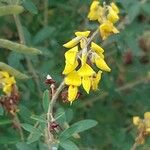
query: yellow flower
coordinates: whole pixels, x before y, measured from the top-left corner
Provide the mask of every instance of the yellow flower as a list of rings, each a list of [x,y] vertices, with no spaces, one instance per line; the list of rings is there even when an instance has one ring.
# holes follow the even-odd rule
[[[104,59],[104,54],[103,56],[104,49],[95,43],[93,41],[91,44],[91,49],[95,52],[102,58]]]
[[[119,16],[118,15],[114,10],[113,8],[109,6],[108,8],[109,10],[109,14],[108,12],[107,18],[110,22],[115,23],[119,20]]]
[[[70,73],[65,77],[65,84],[69,86],[68,91],[68,101],[70,101],[72,103],[76,98],[78,91],[78,86],[82,85],[81,84],[81,78],[76,71],[74,71]]]
[[[72,48],[65,53],[65,59],[66,59],[65,63],[65,67],[63,73],[63,74],[67,74],[71,72],[76,69],[77,65],[78,67],[78,62],[76,57],[77,57],[78,50],[78,46],[76,46]]]
[[[81,68],[77,71],[78,73],[82,78],[82,85],[84,89],[87,93],[89,93],[91,86],[92,82],[91,84],[91,75],[92,77],[94,73],[95,74],[94,70],[86,63],[85,64],[81,66]]]
[[[101,17],[103,12],[103,8],[98,4],[100,4],[99,1],[93,1],[90,7],[90,11],[88,15],[89,20],[100,20]]]
[[[78,65],[78,61],[76,60],[74,64],[71,64],[66,61],[64,70],[63,70],[62,74],[66,75],[67,74],[68,74],[73,71],[75,70]]]
[[[2,85],[3,91],[4,93],[8,95],[9,94],[11,93],[12,89],[12,87],[16,82],[13,76],[9,76],[9,74],[8,73],[4,71],[0,71],[0,84]]]
[[[106,63],[104,59],[97,55],[95,55],[94,61],[97,67],[103,71],[105,71],[110,72],[111,70],[107,64]]]
[[[75,35],[78,37],[88,37],[90,33],[90,31],[82,31],[84,32],[77,31],[79,32],[75,32]]]
[[[133,124],[137,126],[137,124],[138,126],[141,120],[139,117],[140,116],[134,116],[133,119]]]
[[[119,13],[119,9],[116,5],[116,4],[112,2],[111,5],[112,9],[118,14]]]
[[[98,85],[101,79],[101,77],[102,71],[98,71],[98,73],[94,75],[93,74],[92,81],[92,90],[97,90],[98,89]]]
[[[63,46],[67,48],[71,48],[75,46],[79,43],[82,38],[87,37],[88,37],[88,36],[90,33],[90,31],[85,31],[81,32],[75,32],[75,35],[78,36],[74,38],[68,42],[63,45]]]
[[[100,24],[99,30],[100,28],[100,33],[103,40],[107,39],[109,35],[110,36],[112,33],[116,34],[120,32],[116,29],[118,28],[116,28],[112,25],[114,24],[109,21],[106,21],[106,22],[101,25]]]
[[[78,46],[76,46],[66,52],[65,54],[65,58],[67,62],[73,65],[75,63],[78,50]]]

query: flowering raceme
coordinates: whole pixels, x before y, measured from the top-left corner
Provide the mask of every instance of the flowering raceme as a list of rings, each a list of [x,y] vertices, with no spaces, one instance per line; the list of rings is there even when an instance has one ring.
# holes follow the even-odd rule
[[[119,11],[119,10],[117,6],[116,7],[115,3],[111,3],[109,7],[109,5],[105,5],[105,3],[103,7],[101,6],[99,1],[95,0],[94,0],[92,4],[91,3],[90,11],[88,15],[88,18],[93,21],[96,20],[100,23],[99,29],[100,31],[101,36],[103,40],[107,39],[112,33],[116,34],[119,33],[119,32],[115,26],[114,28],[114,23],[116,23],[119,19],[119,15],[118,17]]]
[[[144,144],[145,140],[145,137],[149,135],[150,135],[150,112],[146,112],[145,114],[144,112],[144,119],[142,119],[138,116],[134,116],[133,119],[133,123],[136,127],[137,125],[139,135],[138,136],[136,139],[136,143],[139,144]]]
[[[63,71],[63,73],[65,76],[65,83],[68,87],[68,101],[73,102],[77,97],[78,91],[80,86],[82,85],[83,89],[88,93],[92,90],[96,90],[98,89],[98,85],[101,79],[101,76],[103,71],[110,72],[111,70],[105,61],[104,53],[104,49],[100,46],[94,42],[92,41],[93,33],[91,36],[91,31],[86,30],[88,31],[79,31],[74,33],[76,37],[71,40],[63,45],[64,47],[68,49],[65,54],[65,67]],[[94,1],[91,5],[89,14],[88,15],[88,19],[96,21],[96,20],[101,24],[98,28],[101,34],[102,39],[104,40],[113,33],[118,33],[119,31],[114,27],[114,23],[118,22],[119,17],[118,16],[119,10],[117,6],[113,3],[112,2],[110,6],[105,5],[102,7],[98,1]]]
[[[0,71],[0,87],[2,87],[4,93],[8,95],[10,95],[10,94],[12,90],[13,85],[16,83],[15,78],[14,77],[9,75],[8,72],[2,71]]]

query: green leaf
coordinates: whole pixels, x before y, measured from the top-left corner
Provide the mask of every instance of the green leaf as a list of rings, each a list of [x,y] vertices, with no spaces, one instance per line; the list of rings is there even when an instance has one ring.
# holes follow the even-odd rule
[[[37,14],[38,12],[37,8],[34,3],[30,0],[25,0],[24,2],[23,0],[23,5],[27,11],[28,10],[30,13],[34,14]]]
[[[39,116],[35,115],[30,117],[32,118],[30,119],[33,119],[39,122],[47,123],[45,122],[47,122],[45,117],[43,116]]]
[[[139,2],[138,2],[135,4],[130,6],[128,11],[129,19],[130,23],[131,22],[137,17],[140,12],[141,7],[141,3]]]
[[[25,45],[19,44],[15,42],[10,41],[5,39],[0,39],[0,47],[14,51],[19,53],[31,55],[39,55],[40,54],[41,56],[42,52],[41,51],[35,48],[29,47]]]
[[[23,142],[20,142],[16,144],[17,149],[20,150],[33,150],[33,149],[32,145],[27,145],[27,144]]]
[[[97,125],[97,122],[95,120],[87,119],[85,120],[84,120],[77,122],[72,125],[67,129],[63,131],[60,135],[60,139],[63,140],[65,140],[72,136],[73,134],[82,132],[91,128]]]
[[[12,137],[4,136],[0,136],[0,144],[14,144],[20,141],[20,138],[16,137]]]
[[[41,135],[41,133],[39,129],[31,125],[26,123],[22,123],[21,125],[23,129],[31,133],[33,132],[39,134],[37,135]]]
[[[33,41],[33,42],[35,45],[43,41],[51,36],[52,36],[52,32],[54,31],[54,27],[46,26],[48,27],[45,27],[38,32],[37,33],[34,38]]]
[[[12,122],[12,120],[8,119],[0,119],[0,125],[5,125],[13,123]]]
[[[2,106],[0,104],[0,116],[2,116],[4,112],[4,110]]]
[[[79,149],[75,143],[69,140],[64,141],[60,142],[60,145],[63,149],[64,147],[64,150],[79,150]]]
[[[30,78],[26,75],[22,73],[10,66],[2,62],[0,62],[0,70],[2,70],[6,71],[13,76],[15,76],[15,78],[22,79],[26,79]]]
[[[8,15],[19,14],[23,12],[24,10],[25,9],[21,6],[17,5],[13,5],[11,6],[1,6],[0,9],[0,16]]]
[[[45,112],[47,113],[49,105],[50,100],[49,97],[49,91],[47,90],[45,90],[43,94],[43,107]]]

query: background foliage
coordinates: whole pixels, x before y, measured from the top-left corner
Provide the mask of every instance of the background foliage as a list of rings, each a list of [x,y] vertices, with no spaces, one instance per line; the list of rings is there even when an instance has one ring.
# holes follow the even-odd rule
[[[117,3],[121,11],[121,23],[122,21],[125,27],[120,30],[120,34],[112,36],[105,42],[98,40],[98,43],[103,45],[107,57],[107,61],[112,70],[111,73],[104,73],[98,92],[92,92],[88,95],[83,91],[81,98],[71,105],[62,102],[61,97],[59,100],[59,104],[57,104],[56,115],[61,115],[65,110],[65,116],[59,118],[58,120],[61,124],[65,123],[64,119],[70,124],[85,119],[93,119],[97,121],[98,125],[87,132],[81,133],[79,139],[73,139],[80,149],[93,150],[128,150],[132,145],[136,136],[136,132],[132,124],[132,117],[136,115],[142,116],[145,111],[150,111],[150,86],[149,82],[150,76],[150,18],[150,2],[144,0],[138,1],[140,0],[116,0],[115,2]],[[62,46],[65,42],[72,38],[75,31],[80,30],[89,29],[93,30],[99,25],[89,22],[87,19],[87,15],[91,1],[89,0],[48,0],[48,6],[46,1],[38,0],[24,0],[19,2],[24,6],[25,10],[20,16],[21,21],[23,25],[24,32],[27,45],[40,49],[43,53],[43,56],[28,56],[32,63],[38,77],[36,78],[40,84],[38,88],[31,74],[29,80],[22,81],[18,80],[17,84],[21,93],[21,99],[19,105],[19,117],[23,127],[25,136],[28,137],[29,133],[28,130],[34,130],[27,126],[29,124],[33,125],[36,119],[36,115],[40,115],[44,112],[42,105],[42,99],[40,91],[44,91],[46,88],[44,81],[47,74],[50,74],[53,78],[59,84],[63,78],[61,74],[64,66],[64,56],[65,50]],[[12,150],[45,150],[45,146],[40,139],[32,144],[21,143],[19,134],[12,125],[11,117],[5,113],[0,106],[0,139],[1,149]],[[25,59],[25,55],[17,53],[0,48],[0,61],[4,62],[26,74],[30,75]],[[15,24],[12,15],[0,17],[0,38],[4,38],[16,42],[20,42]],[[62,144],[60,149],[76,149],[76,146],[70,141]],[[150,142],[147,141],[145,145],[141,149],[150,147]],[[47,109],[45,105],[44,109]]]

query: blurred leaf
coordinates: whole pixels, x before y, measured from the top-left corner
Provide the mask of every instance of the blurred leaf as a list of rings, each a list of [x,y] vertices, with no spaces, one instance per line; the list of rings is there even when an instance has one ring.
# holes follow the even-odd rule
[[[139,2],[135,3],[134,5],[130,5],[128,12],[129,18],[130,23],[131,22],[136,18],[140,11],[141,7],[141,3]]]
[[[33,132],[37,134],[38,136],[40,134],[41,136],[41,134],[40,130],[35,127],[31,125],[26,123],[22,123],[21,125],[23,128],[25,130],[31,133]]]
[[[146,3],[142,4],[142,10],[146,13],[150,15],[150,2],[146,2],[148,3],[144,2]]]
[[[14,144],[20,141],[20,138],[13,136],[14,137],[6,136],[0,136],[0,144]]]
[[[47,122],[45,117],[44,116],[40,116],[34,115],[35,116],[31,116],[31,118],[39,122],[47,123],[45,122]]]
[[[13,123],[12,122],[12,120],[8,119],[0,119],[0,125],[5,125]]]
[[[25,9],[21,6],[17,5],[13,5],[11,6],[1,6],[0,9],[0,16],[8,15],[19,14],[23,12],[24,10]]]
[[[49,94],[49,90],[45,90],[43,94],[43,107],[45,112],[46,112],[47,114],[49,105],[50,99]]]
[[[22,73],[8,65],[2,62],[0,62],[0,69],[6,71],[13,76],[14,76],[19,79],[28,79],[28,76]]]
[[[2,106],[0,104],[0,116],[2,116],[4,112],[4,110]]]
[[[3,70],[7,71],[7,72],[13,76],[14,76],[19,79],[28,79],[28,76],[22,73],[8,65],[2,62],[0,62],[0,69]]]
[[[43,53],[39,50],[35,48],[29,47],[28,47],[25,45],[19,44],[15,42],[12,42],[8,40],[4,39],[0,39],[0,47],[14,51],[19,53],[33,55],[38,55]]]
[[[38,32],[37,33],[34,38],[33,41],[34,44],[39,44],[40,42],[44,42],[43,41],[51,36],[52,36],[52,32],[54,31],[54,27],[46,26],[48,27],[45,27]]]
[[[32,146],[31,145],[27,145],[27,144],[23,142],[20,142],[16,144],[17,149],[20,150],[34,150]]]
[[[73,134],[82,132],[91,128],[97,125],[97,122],[95,120],[87,119],[85,120],[84,120],[77,122],[72,125],[67,129],[63,131],[60,135],[60,139],[63,140],[65,140],[72,136]]]
[[[34,3],[30,0],[24,0],[23,3],[23,5],[27,11],[28,10],[30,13],[34,14],[37,14],[38,12],[37,8]]]
[[[64,147],[64,150],[79,150],[79,149],[75,143],[69,140],[64,141],[60,142],[60,145],[63,149]]]

